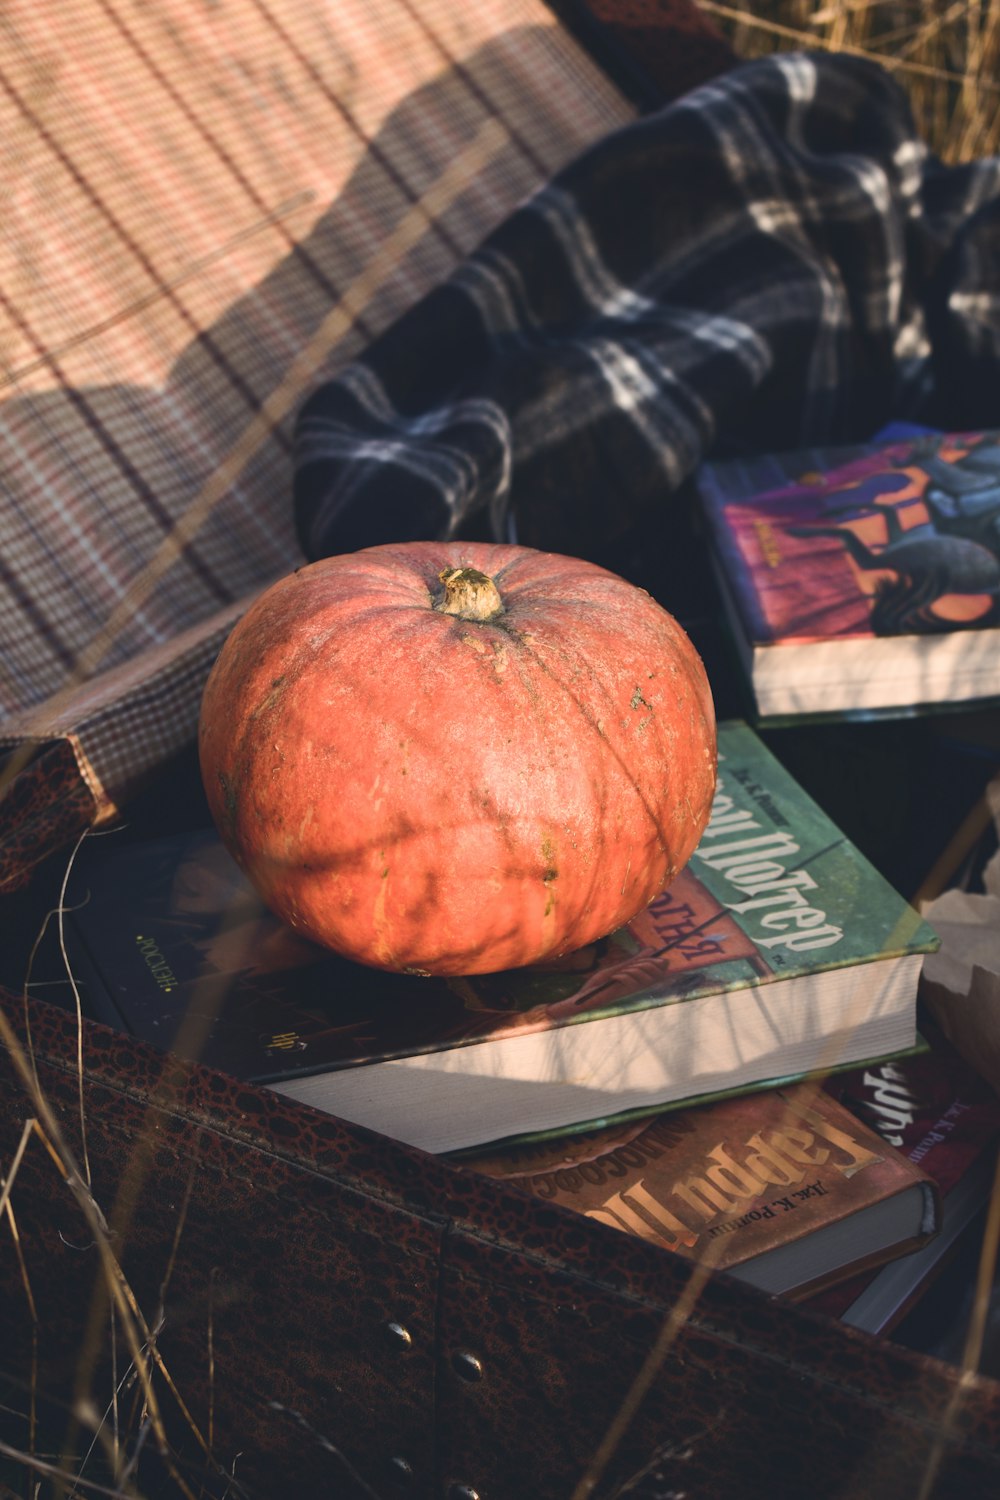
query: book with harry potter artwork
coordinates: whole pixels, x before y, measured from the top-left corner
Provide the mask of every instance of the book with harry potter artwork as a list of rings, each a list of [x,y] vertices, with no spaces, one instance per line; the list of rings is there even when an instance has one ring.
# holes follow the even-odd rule
[[[429,978],[365,969],[305,940],[267,913],[212,829],[114,846],[114,835],[87,842],[76,864],[67,896],[70,954],[85,1006],[92,1014],[159,1046],[431,1151],[448,1151],[753,1088],[915,1047],[916,988],[923,957],[937,943],[932,931],[836,828],[745,724],[721,724],[719,776],[712,814],[696,854],[674,882],[623,930],[545,965],[468,978]]]
[[[902,1156],[828,1094],[808,1083],[726,1099],[544,1142],[527,1143],[462,1159],[466,1166],[510,1185],[733,1275],[768,1292],[800,1296],[929,1243],[937,1231],[939,1207],[937,1186],[921,1168]]]
[[[992,699],[1000,695],[1000,430],[945,434],[897,424],[866,445],[801,450],[702,465],[697,484],[709,531],[710,553],[736,646],[762,719],[802,715],[908,713]]]
[[[924,1022],[931,1046],[922,1053],[844,1071],[826,1080],[823,1088],[890,1146],[932,1176],[941,1196],[940,1231],[920,1252],[870,1273],[857,1275],[809,1301],[810,1307],[870,1333],[885,1334],[895,1328],[943,1270],[967,1230],[984,1210],[993,1187],[1000,1130],[1000,1096],[955,1050],[943,1036]]]

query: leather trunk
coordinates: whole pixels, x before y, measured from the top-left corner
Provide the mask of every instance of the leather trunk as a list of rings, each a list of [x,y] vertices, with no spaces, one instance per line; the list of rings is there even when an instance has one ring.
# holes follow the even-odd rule
[[[117,1381],[119,1422],[133,1401],[124,1311],[110,1315],[92,1205],[108,1218],[111,1248],[139,1314],[138,1339],[155,1339],[157,1354],[140,1408],[161,1420],[170,1495],[185,1474],[247,1495],[446,1496],[453,1500],[569,1500],[577,1495],[715,1498],[727,1494],[893,1500],[998,1493],[1000,1386],[765,1297],[718,1274],[691,1296],[690,1266],[653,1246],[366,1131],[194,1065],[181,1065],[93,1022],[4,992],[0,1143],[12,1208],[1,1250],[8,1444],[29,1451],[31,1390],[68,1426],[67,1409],[103,1410]]]

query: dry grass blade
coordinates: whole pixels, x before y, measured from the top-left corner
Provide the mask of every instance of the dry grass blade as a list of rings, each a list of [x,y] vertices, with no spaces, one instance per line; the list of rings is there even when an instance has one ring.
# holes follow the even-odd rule
[[[599,1483],[622,1441],[644,1398],[648,1393],[673,1346],[688,1322],[711,1274],[723,1243],[721,1239],[711,1243],[707,1254],[696,1262],[682,1294],[663,1320],[658,1334],[633,1382],[593,1456],[586,1471],[572,1493],[571,1500],[588,1500]]]
[[[963,1353],[962,1369],[968,1375],[978,1370],[982,1354],[984,1334],[989,1308],[991,1290],[994,1285],[1000,1247],[1000,1159],[997,1160],[994,1179],[978,1270],[974,1304]]]
[[[84,1093],[83,1070],[83,1015],[80,993],[70,964],[65,942],[65,907],[67,886],[76,856],[87,834],[83,833],[77,841],[68,859],[60,889],[57,911],[59,946],[67,974],[69,978],[75,1006],[77,1029],[77,1056],[78,1104],[80,1135],[84,1178],[89,1187],[91,1176],[87,1145],[87,1132]]]
[[[382,1500],[377,1492],[368,1484],[342,1451],[325,1436],[317,1431],[301,1413],[290,1408],[277,1401],[269,1402],[271,1409],[288,1417],[325,1451],[334,1456],[350,1478],[357,1494],[364,1496],[364,1500]],[[465,1486],[454,1486],[455,1493],[461,1494],[465,1490]]]
[[[32,1325],[30,1371],[29,1376],[28,1443],[29,1451],[34,1454],[37,1431],[38,1335],[38,1314],[13,1205],[10,1200],[8,1180],[1,1179],[4,1197],[4,1207],[18,1264],[19,1273]],[[27,1124],[15,1159],[19,1163],[29,1135],[31,1122]],[[17,1174],[15,1168],[12,1177]]]
[[[998,1158],[980,1255],[975,1293],[963,1354],[961,1375],[941,1420],[939,1435],[929,1458],[920,1491],[914,1500],[930,1500],[947,1446],[956,1434],[958,1416],[965,1394],[976,1377],[982,1352],[983,1339],[997,1267],[1000,1247],[1000,1160]]]
[[[726,4],[718,0],[698,0],[743,58],[777,51],[822,49],[870,58],[895,74],[908,92],[919,130],[932,150],[945,161],[961,161],[1000,152],[1000,0],[958,0],[942,8],[928,6],[924,0],[843,0],[813,9],[798,0],[781,0],[765,5]]]
[[[94,1286],[86,1327],[77,1355],[75,1386],[60,1472],[66,1471],[79,1428],[89,1428],[94,1435],[84,1465],[99,1442],[117,1483],[125,1490],[136,1474],[142,1445],[152,1435],[162,1462],[171,1470],[172,1459],[153,1377],[162,1382],[213,1473],[218,1469],[212,1457],[214,1389],[210,1382],[209,1436],[204,1436],[159,1352],[156,1340],[165,1321],[168,1290],[175,1267],[199,1165],[198,1151],[193,1154],[151,1328],[146,1322],[112,1247],[126,1242],[142,1186],[152,1169],[156,1114],[169,1103],[168,1062],[160,1084],[150,1089],[144,1122],[138,1129],[108,1217],[93,1196],[89,1170],[81,1173],[41,1087],[32,1047],[28,993],[31,963],[24,987],[26,1047],[21,1047],[5,1015],[0,1014],[0,1039],[6,1044],[38,1116],[27,1121],[0,1196],[0,1209],[10,1209],[9,1194],[32,1137],[39,1139],[81,1208],[101,1257],[103,1273]],[[111,1398],[102,1417],[89,1397],[108,1318],[112,1324],[111,1355],[117,1364],[116,1326],[122,1330],[130,1365],[124,1378],[113,1377]],[[77,1025],[77,1073],[80,1133],[86,1150],[86,1132],[81,1000],[69,963],[62,923],[68,877],[78,842],[63,877],[58,905],[45,919],[59,916],[59,945],[75,997]],[[124,1424],[131,1455],[125,1460],[119,1404],[121,1389],[133,1383],[139,1407]],[[221,999],[228,979],[205,996],[205,1009],[194,1022],[190,1043],[197,1052],[198,1030]],[[213,1323],[209,1306],[208,1356],[214,1382]],[[193,1495],[181,1475],[173,1471],[179,1495]],[[227,1477],[230,1490],[240,1486]]]
[[[72,1486],[77,1492],[90,1496],[100,1497],[104,1500],[135,1500],[134,1493],[115,1487],[110,1487],[99,1482],[82,1479],[69,1473],[58,1465],[23,1453],[0,1440],[0,1455],[12,1462],[23,1466],[39,1476],[51,1479],[60,1487],[66,1489]],[[4,1485],[0,1490],[0,1495],[14,1495]]]
[[[29,1139],[38,1128],[36,1119],[28,1119],[24,1123],[20,1140],[14,1154],[9,1170],[9,1174],[1,1179],[2,1185],[0,1192],[0,1211],[7,1211],[11,1191],[25,1153]]]
[[[710,1241],[699,1257],[680,1297],[665,1317],[656,1338],[570,1499],[587,1500],[595,1490],[668,1356],[694,1312],[702,1291],[715,1269],[725,1241],[718,1239]],[[997,1259],[997,1240],[1000,1236],[1000,1162],[992,1207],[994,1215],[992,1254],[989,1250],[990,1233],[988,1229],[981,1265],[977,1310],[970,1323],[970,1340],[978,1319],[980,1332],[976,1360],[977,1364]],[[950,1410],[943,1415],[925,1472],[925,1485],[920,1500],[927,1500],[951,1427],[954,1412]],[[835,1062],[836,1043],[831,1041],[826,1057],[810,1077],[805,1103],[812,1103]],[[908,912],[886,942],[889,950],[907,944],[914,915]],[[854,1015],[847,1020],[848,1030],[862,1022],[862,1000],[856,999]],[[955,856],[950,844],[939,863],[942,867]],[[795,1123],[797,1112],[789,1107],[786,1117],[789,1123]]]
[[[121,1323],[126,1343],[138,1377],[162,1458],[170,1466],[170,1448],[151,1372],[148,1350],[161,1373],[165,1373],[139,1308],[113,1250],[107,1221],[84,1180],[49,1102],[39,1084],[33,1063],[27,1056],[6,1015],[0,1009],[0,1040],[7,1049],[38,1116],[26,1131],[25,1148],[32,1129],[40,1135],[57,1164],[64,1182],[71,1192],[93,1236],[101,1261],[102,1275],[100,1285],[108,1299],[114,1304]],[[174,1471],[180,1493],[192,1500],[194,1496],[180,1474]],[[82,1408],[86,1394],[86,1383],[79,1379],[77,1409]],[[207,1446],[196,1425],[191,1421],[192,1431],[207,1455]],[[6,1184],[0,1205],[5,1206],[10,1189]],[[85,1351],[81,1363],[81,1375],[89,1363]],[[16,1163],[23,1159],[23,1150]]]

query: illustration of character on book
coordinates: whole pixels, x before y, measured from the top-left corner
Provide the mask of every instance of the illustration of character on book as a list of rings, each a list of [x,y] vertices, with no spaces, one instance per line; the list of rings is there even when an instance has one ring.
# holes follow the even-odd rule
[[[871,598],[870,625],[874,635],[930,633],[1000,624],[1000,439],[992,433],[962,438],[934,435],[920,438],[903,450],[887,449],[885,466],[858,479],[852,467],[823,476],[823,506],[818,519],[785,526],[788,535],[801,538],[824,537],[839,540],[857,571],[859,585]]]

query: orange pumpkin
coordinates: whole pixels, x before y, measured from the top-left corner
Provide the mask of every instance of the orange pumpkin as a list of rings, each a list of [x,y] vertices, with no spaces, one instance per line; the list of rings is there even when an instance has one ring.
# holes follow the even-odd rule
[[[548,960],[597,940],[635,915],[673,878],[690,856],[707,821],[715,782],[715,723],[711,694],[700,658],[678,623],[645,592],[590,562],[515,546],[425,542],[374,547],[305,566],[262,594],[230,635],[206,683],[200,723],[201,768],[210,807],[223,839],[267,904],[294,929],[362,963],[386,969],[446,974],[486,972]]]

